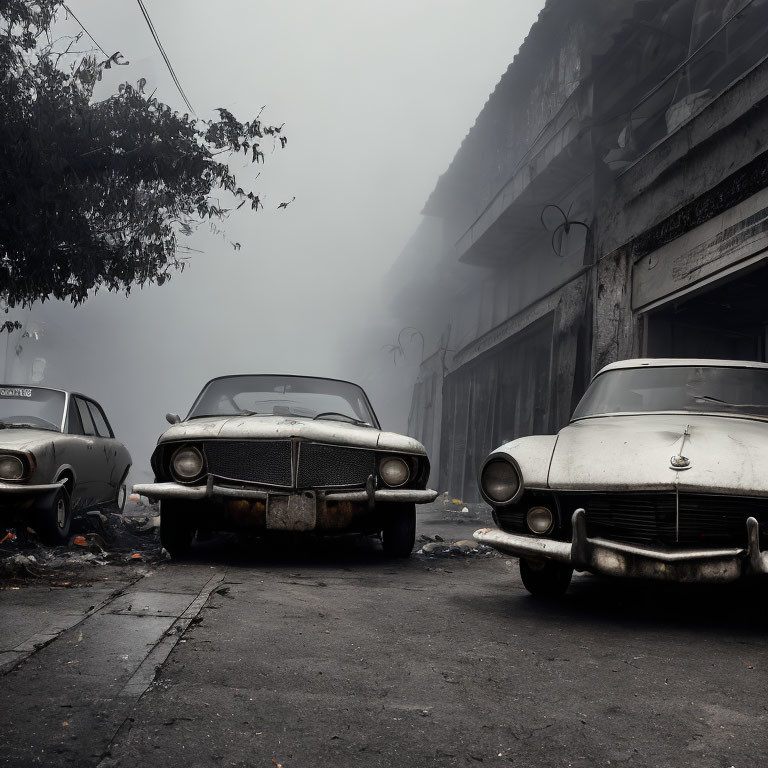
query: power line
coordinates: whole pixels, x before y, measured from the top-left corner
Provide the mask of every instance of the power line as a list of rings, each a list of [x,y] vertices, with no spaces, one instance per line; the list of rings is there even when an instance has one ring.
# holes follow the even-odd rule
[[[83,31],[92,41],[102,53],[109,58],[110,57],[94,37],[90,33],[84,26],[68,5],[64,4],[63,6],[67,12],[76,22],[80,26]]]
[[[177,77],[169,59],[164,49],[147,10],[142,0],[137,0],[140,9],[147,23],[154,40],[165,62],[169,72],[180,94],[191,113],[196,114],[185,93]]]

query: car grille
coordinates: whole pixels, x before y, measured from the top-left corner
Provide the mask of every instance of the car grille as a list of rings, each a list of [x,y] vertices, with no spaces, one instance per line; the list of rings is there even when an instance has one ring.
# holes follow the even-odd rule
[[[357,486],[364,485],[369,476],[376,471],[375,453],[369,450],[322,444],[301,442],[299,446],[297,486],[301,488]]]
[[[364,486],[369,476],[376,471],[376,457],[374,452],[369,450],[299,441],[297,471],[295,482],[292,467],[292,440],[216,440],[204,442],[203,448],[207,463],[208,472],[220,478],[283,488],[297,487],[301,489]]]
[[[587,536],[603,538],[637,544],[687,548],[730,547],[745,547],[747,543],[746,520],[751,516],[757,519],[761,529],[761,538],[768,538],[768,498],[759,498],[707,495],[681,494],[679,498],[679,522],[677,518],[675,495],[671,493],[659,494],[593,494],[586,496],[561,496],[561,503],[568,514],[580,506],[586,510]]]
[[[290,440],[237,441],[233,440],[206,441],[203,446],[209,473],[227,479],[288,488],[292,486],[292,445]]]

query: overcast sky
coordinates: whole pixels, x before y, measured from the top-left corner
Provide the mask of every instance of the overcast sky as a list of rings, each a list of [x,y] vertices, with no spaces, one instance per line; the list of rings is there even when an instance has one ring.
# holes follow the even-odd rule
[[[101,398],[138,461],[145,463],[167,410],[185,412],[202,384],[213,376],[235,372],[290,372],[345,377],[365,375],[369,388],[376,389],[376,371],[390,363],[374,330],[369,359],[351,366],[343,352],[361,328],[381,326],[389,298],[376,288],[418,224],[422,206],[539,13],[544,0],[282,0],[273,3],[256,0],[144,0],[187,97],[201,118],[223,105],[242,119],[252,118],[264,104],[266,122],[285,123],[286,150],[266,146],[267,162],[254,182],[254,167],[235,164],[264,200],[265,209],[254,215],[244,209],[219,226],[223,233],[202,229],[188,241],[197,250],[185,271],[163,287],[134,292],[129,299],[100,294],[79,309],[44,309],[47,341],[68,349],[70,366],[50,362],[45,384],[74,388]],[[160,100],[186,111],[134,0],[67,0],[73,12],[106,52],[120,51],[131,65],[113,70],[99,92],[104,97],[122,81],[146,78]],[[381,383],[371,396],[391,428],[403,428],[410,403],[405,388],[388,398]],[[242,249],[235,252],[229,242],[240,241]],[[276,207],[296,197],[285,211]]]

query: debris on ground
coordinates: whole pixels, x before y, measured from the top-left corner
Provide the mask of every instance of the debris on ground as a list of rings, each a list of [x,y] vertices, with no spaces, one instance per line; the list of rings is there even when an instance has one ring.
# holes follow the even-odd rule
[[[492,516],[490,508],[485,503],[472,503],[463,501],[460,499],[451,497],[449,492],[445,491],[438,499],[436,503],[441,504],[442,508],[441,515],[445,521],[459,523],[470,522],[483,524],[492,522]]]
[[[104,577],[98,574],[100,567],[108,564],[134,568],[138,565],[144,566],[166,559],[159,537],[159,508],[155,505],[131,502],[121,514],[96,511],[74,519],[68,544],[56,547],[45,546],[39,540],[33,529],[8,529],[0,538],[0,588],[8,588],[6,584],[23,585],[31,580],[48,580],[52,587],[66,586],[71,587],[82,586]]]
[[[464,539],[452,542],[445,541],[441,537],[437,536],[431,537],[423,535],[419,537],[421,541],[426,541],[416,553],[430,557],[488,557],[496,556],[498,553],[492,548],[474,541]]]

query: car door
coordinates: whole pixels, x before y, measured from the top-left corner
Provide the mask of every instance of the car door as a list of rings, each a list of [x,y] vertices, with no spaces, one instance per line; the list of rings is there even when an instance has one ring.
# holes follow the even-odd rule
[[[75,483],[72,494],[71,501],[73,509],[77,510],[89,507],[96,493],[94,486],[96,479],[93,456],[95,427],[89,419],[87,426],[90,434],[86,433],[86,426],[83,422],[75,396],[70,396],[67,414],[66,431],[68,437],[60,456],[61,462],[71,466],[75,474]]]
[[[95,401],[87,398],[86,403],[96,431],[96,446],[103,460],[103,469],[97,480],[97,486],[101,502],[108,502],[115,499],[125,468],[123,454],[125,450],[123,445],[116,439],[102,407]]]
[[[87,487],[87,494],[83,493],[85,506],[93,506],[108,500],[108,464],[106,454],[105,440],[100,436],[87,400],[81,396],[73,396],[75,406],[83,428],[83,439],[85,446],[84,463],[80,469],[84,482]]]

